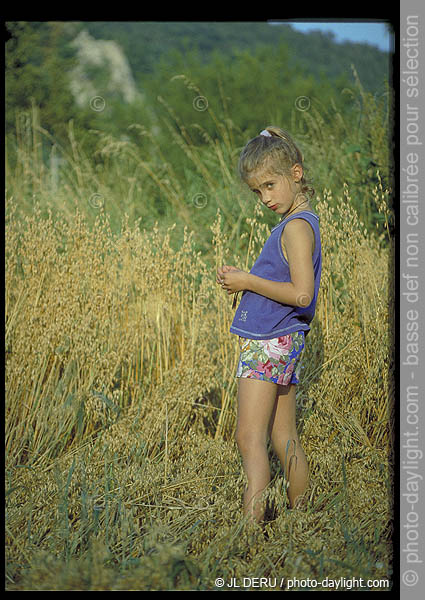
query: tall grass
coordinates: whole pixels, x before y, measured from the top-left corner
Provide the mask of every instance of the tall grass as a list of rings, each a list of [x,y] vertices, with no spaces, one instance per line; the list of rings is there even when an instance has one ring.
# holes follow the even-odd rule
[[[365,227],[348,188],[318,190],[314,207],[320,216],[323,251],[323,274],[316,315],[306,343],[304,376],[297,390],[298,423],[311,471],[311,483],[303,509],[290,510],[285,500],[284,485],[277,463],[273,462],[274,476],[268,492],[269,520],[264,532],[245,530],[241,514],[243,478],[239,455],[234,445],[237,341],[228,331],[232,316],[231,301],[215,283],[216,267],[226,261],[249,269],[268,234],[268,222],[260,207],[246,205],[227,162],[238,153],[228,138],[196,149],[180,128],[180,148],[199,169],[200,180],[193,176],[188,202],[185,181],[164,158],[145,161],[129,141],[103,140],[105,163],[99,171],[72,140],[68,172],[61,174],[63,187],[55,194],[50,170],[37,157],[40,127],[32,125],[35,134],[22,138],[15,170],[9,176],[6,212],[6,493],[7,589],[12,590],[213,590],[216,577],[334,578],[391,579],[393,389],[391,257],[392,253],[390,192],[380,178],[369,194],[386,227],[376,234]],[[158,187],[168,200],[164,226],[150,222]],[[141,184],[142,214],[126,212],[137,197],[129,192]],[[220,185],[212,174],[222,173]]]
[[[222,107],[209,105],[203,91],[183,75],[173,77],[175,84],[185,87],[190,105],[201,97],[206,107],[199,111],[193,108],[193,122],[184,123],[169,103],[159,96],[156,125],[134,123],[118,137],[105,133],[100,118],[98,130],[91,130],[83,137],[75,134],[73,122],[69,122],[68,143],[58,143],[42,125],[42,118],[37,107],[17,115],[15,136],[7,138],[6,158],[7,196],[15,198],[27,215],[38,201],[44,215],[47,208],[70,218],[77,206],[91,226],[101,204],[109,215],[112,230],[116,233],[120,231],[122,215],[127,213],[131,224],[140,219],[145,228],[152,228],[157,221],[162,233],[175,223],[177,240],[182,238],[185,225],[193,232],[196,249],[211,257],[212,238],[205,225],[213,223],[218,207],[222,215],[224,229],[235,252],[247,251],[240,235],[250,232],[245,219],[252,215],[252,207],[243,186],[237,181],[237,161],[242,145],[259,131],[240,131],[232,119],[233,104],[230,108],[223,93]],[[349,184],[352,204],[368,231],[377,233],[387,240],[386,221],[374,202],[374,188],[380,185],[391,193],[392,179],[391,144],[391,92],[376,97],[365,92],[357,77],[357,89],[343,91],[353,101],[341,110],[338,101],[323,105],[315,98],[305,98],[307,110],[293,109],[291,115],[277,115],[279,123],[285,124],[302,148],[309,176],[318,194],[323,194],[325,189],[332,189],[335,196],[343,194],[343,183]],[[273,215],[263,215],[267,226],[273,226]],[[214,126],[215,136],[207,132]]]

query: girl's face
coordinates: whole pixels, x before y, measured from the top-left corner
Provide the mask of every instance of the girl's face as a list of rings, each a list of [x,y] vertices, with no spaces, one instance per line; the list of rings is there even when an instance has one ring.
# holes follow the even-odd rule
[[[299,165],[293,165],[290,176],[275,174],[269,171],[259,171],[251,175],[247,182],[248,186],[259,197],[263,204],[278,214],[284,214],[293,208],[295,199],[299,191],[299,182],[302,177],[302,167]]]

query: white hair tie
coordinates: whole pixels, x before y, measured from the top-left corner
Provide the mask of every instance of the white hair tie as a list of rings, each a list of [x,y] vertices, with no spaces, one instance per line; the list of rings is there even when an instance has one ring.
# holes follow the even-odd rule
[[[260,132],[260,135],[262,135],[266,137],[272,137],[270,133],[268,132],[270,131],[264,130]]]

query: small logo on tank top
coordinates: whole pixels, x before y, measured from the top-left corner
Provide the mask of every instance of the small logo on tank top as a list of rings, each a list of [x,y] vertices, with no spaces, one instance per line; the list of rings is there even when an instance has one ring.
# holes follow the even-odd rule
[[[241,313],[241,315],[239,319],[240,321],[244,321],[245,322],[247,318],[248,312],[248,310],[242,310]]]

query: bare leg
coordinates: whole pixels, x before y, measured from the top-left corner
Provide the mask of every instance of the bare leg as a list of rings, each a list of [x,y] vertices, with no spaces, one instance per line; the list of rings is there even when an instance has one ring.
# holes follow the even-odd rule
[[[308,486],[309,480],[309,475],[307,459],[301,445],[296,429],[296,404],[295,399],[296,385],[291,384],[287,386],[278,385],[278,389],[275,406],[271,419],[270,426],[270,435],[274,451],[278,457],[284,471],[286,480],[289,482],[288,495],[291,507],[296,505],[297,498],[305,492]]]
[[[244,470],[248,481],[244,496],[244,515],[249,517],[256,522],[261,522],[264,518],[265,507],[261,497],[264,490],[270,482],[270,468],[267,449],[268,432],[270,422],[276,402],[277,384],[246,378],[239,378],[238,393],[238,416],[236,434],[236,439],[242,458]]]

